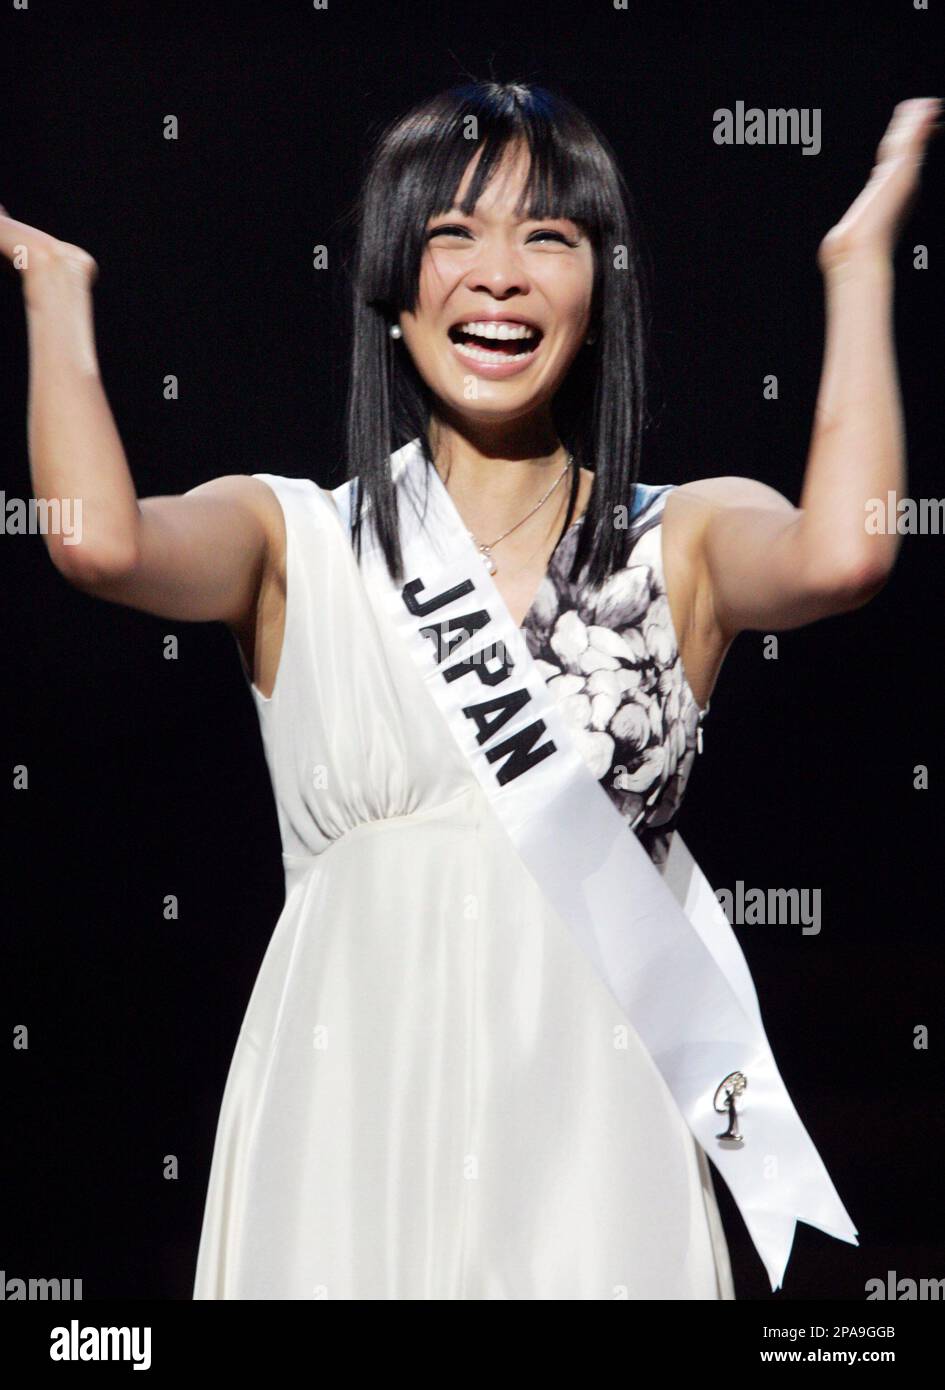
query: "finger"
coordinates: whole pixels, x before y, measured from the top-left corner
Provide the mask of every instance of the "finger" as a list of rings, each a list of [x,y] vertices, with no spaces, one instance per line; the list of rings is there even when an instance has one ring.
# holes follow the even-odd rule
[[[882,160],[905,152],[912,146],[925,138],[934,120],[941,113],[941,101],[936,98],[917,98],[898,103],[880,144],[878,154]]]

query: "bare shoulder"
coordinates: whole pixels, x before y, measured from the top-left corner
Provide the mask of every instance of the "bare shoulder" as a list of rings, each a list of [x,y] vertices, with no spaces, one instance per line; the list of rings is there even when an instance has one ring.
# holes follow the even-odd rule
[[[667,500],[667,508],[672,497],[683,497],[689,500],[680,510],[687,516],[695,516],[700,513],[707,517],[720,508],[733,507],[754,507],[791,511],[795,510],[793,504],[773,487],[756,479],[734,475],[727,475],[691,481],[675,487]]]
[[[773,487],[757,479],[735,475],[726,475],[695,480],[675,486],[670,496],[685,496],[709,509],[727,506],[765,506],[793,510],[793,504]]]
[[[664,545],[670,564],[683,573],[684,581],[702,585],[706,578],[703,544],[707,523],[721,511],[731,508],[744,508],[792,513],[796,510],[791,502],[773,487],[755,479],[733,475],[700,479],[676,485],[667,497],[663,511]]]
[[[261,530],[265,540],[262,568],[259,578],[259,590],[266,590],[272,587],[285,588],[285,563],[287,546],[286,523],[282,505],[274,489],[260,478],[247,475],[222,475],[191,489],[188,496],[200,496],[240,508]]]
[[[699,704],[707,703],[733,636],[719,622],[708,568],[705,545],[706,529],[711,519],[730,507],[772,511],[795,511],[791,503],[773,487],[754,479],[732,475],[695,480],[675,486],[666,498],[662,516],[662,551],[667,598],[677,634],[682,661]]]
[[[230,502],[248,510],[260,521],[268,535],[284,535],[284,518],[281,504],[273,488],[260,478],[239,474],[228,474],[213,478],[189,490],[185,495],[189,497],[200,497],[226,503]]]
[[[286,524],[282,505],[274,489],[262,479],[247,475],[223,475],[210,480],[191,490],[189,496],[197,495],[239,508],[258,525],[265,539],[260,566],[255,583],[255,601],[240,617],[227,623],[239,644],[245,664],[257,686],[263,688],[272,683],[281,643],[285,609],[287,541]]]
[[[706,525],[719,508],[731,505],[759,505],[764,487],[737,476],[696,480],[674,486],[666,498],[661,517],[661,544],[664,580],[668,602],[685,675],[698,704],[703,708],[707,706],[732,639],[722,629],[716,615],[703,546]]]

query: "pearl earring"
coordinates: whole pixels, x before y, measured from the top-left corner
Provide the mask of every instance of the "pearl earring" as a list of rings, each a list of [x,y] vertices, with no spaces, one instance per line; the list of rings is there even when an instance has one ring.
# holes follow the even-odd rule
[[[592,345],[596,339],[596,335],[589,335],[586,339],[586,345]]]
[[[400,339],[402,336],[402,331],[400,326],[396,323],[390,325],[389,330],[390,337],[393,339]]]

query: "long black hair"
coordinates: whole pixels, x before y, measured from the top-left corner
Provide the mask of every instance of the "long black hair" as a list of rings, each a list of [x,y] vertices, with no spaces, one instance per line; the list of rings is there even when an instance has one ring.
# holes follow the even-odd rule
[[[594,471],[594,482],[570,573],[572,583],[586,567],[586,581],[595,587],[626,562],[631,531],[615,522],[621,507],[629,518],[639,473],[644,414],[643,354],[645,281],[630,195],[608,142],[567,98],[532,84],[484,82],[455,86],[416,107],[387,127],[376,141],[358,202],[350,215],[358,228],[353,263],[352,355],[346,414],[347,477],[356,480],[351,535],[360,557],[364,499],[392,580],[403,580],[395,488],[390,474],[390,454],[417,437],[429,469],[433,463],[428,431],[434,403],[403,342],[392,339],[388,330],[403,310],[413,312],[418,301],[420,268],[428,219],[451,208],[470,158],[482,150],[462,211],[469,216],[510,143],[523,142],[529,151],[529,167],[518,212],[531,218],[567,218],[577,223],[593,243],[594,267],[590,331],[594,343],[581,347],[552,403],[552,419],[560,441],[575,459],[569,502],[559,541],[572,521],[581,467]]]

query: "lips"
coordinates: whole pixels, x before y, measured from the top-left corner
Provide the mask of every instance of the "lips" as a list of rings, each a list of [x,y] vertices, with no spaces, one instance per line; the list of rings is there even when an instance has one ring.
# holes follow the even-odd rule
[[[455,322],[448,330],[449,338],[465,356],[482,361],[527,360],[537,348],[543,336],[541,328],[531,320],[509,316],[500,318],[469,316]]]

